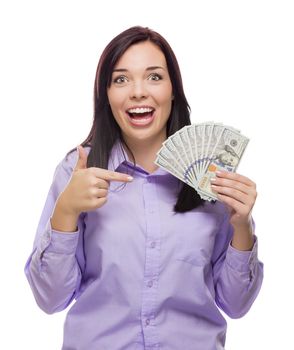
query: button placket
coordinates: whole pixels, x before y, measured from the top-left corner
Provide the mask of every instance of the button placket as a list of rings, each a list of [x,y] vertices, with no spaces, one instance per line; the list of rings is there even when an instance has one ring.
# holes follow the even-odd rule
[[[155,318],[157,307],[158,309],[157,302],[157,282],[159,274],[160,252],[160,223],[156,187],[155,180],[149,177],[146,183],[143,184],[143,192],[146,221],[146,253],[144,271],[144,283],[142,295],[142,309],[141,313],[144,339],[146,346],[152,347],[159,342],[158,341]]]
[[[153,240],[150,244],[150,248],[153,249],[156,247],[156,242],[154,241]]]
[[[150,289],[153,285],[153,281],[151,280],[149,280],[147,284],[147,285]]]
[[[49,231],[45,231],[45,234],[44,232],[42,239],[41,237],[40,247],[42,252],[49,246],[51,239],[51,235]]]

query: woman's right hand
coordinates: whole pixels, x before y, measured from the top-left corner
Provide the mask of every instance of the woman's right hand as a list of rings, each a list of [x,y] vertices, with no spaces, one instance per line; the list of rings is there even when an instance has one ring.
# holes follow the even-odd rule
[[[62,209],[63,212],[69,215],[77,216],[82,212],[93,210],[101,207],[106,203],[109,185],[110,181],[130,182],[133,179],[129,175],[104,169],[96,167],[87,168],[87,154],[85,150],[82,146],[78,146],[79,157],[71,178],[65,189],[60,195],[57,202],[57,206]]]

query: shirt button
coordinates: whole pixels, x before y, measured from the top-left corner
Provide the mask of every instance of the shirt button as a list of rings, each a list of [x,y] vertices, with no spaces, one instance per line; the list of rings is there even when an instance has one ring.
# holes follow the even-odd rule
[[[151,242],[150,246],[152,249],[155,248],[156,244],[156,242],[154,241],[152,242]]]
[[[150,289],[153,285],[153,281],[151,280],[147,282],[149,283],[147,284]]]
[[[145,325],[148,326],[150,323],[150,319],[146,319],[145,321]]]

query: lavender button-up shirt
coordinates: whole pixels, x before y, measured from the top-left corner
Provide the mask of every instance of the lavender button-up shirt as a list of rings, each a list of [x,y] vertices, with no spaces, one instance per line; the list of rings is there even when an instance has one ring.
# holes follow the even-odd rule
[[[50,221],[57,197],[69,181],[77,160],[76,151],[63,159],[57,166],[37,230],[33,251],[26,264],[25,272],[39,307],[49,314],[63,310],[75,299],[68,312],[64,327],[63,350],[141,350],[145,349],[178,350],[214,350],[224,349],[226,329],[226,322],[219,308],[232,318],[240,317],[248,311],[260,289],[263,276],[263,266],[257,257],[257,237],[252,251],[238,251],[230,245],[233,233],[227,210],[221,202],[209,203],[185,213],[174,213],[173,208],[182,182],[161,168],[150,174],[139,166],[134,167],[117,143],[113,148],[109,162],[108,169],[133,174],[134,181],[129,183],[110,182],[107,204],[96,210],[80,214],[78,224],[78,230],[73,233],[64,233],[53,230]]]

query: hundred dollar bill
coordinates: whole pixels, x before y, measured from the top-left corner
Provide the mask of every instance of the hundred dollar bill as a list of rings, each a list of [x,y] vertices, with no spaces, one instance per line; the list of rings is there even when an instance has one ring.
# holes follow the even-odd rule
[[[198,158],[199,160],[198,152],[196,136],[195,131],[195,125],[191,124],[193,125],[189,125],[186,129],[187,130],[188,142],[189,142],[192,155],[191,155],[193,162],[193,167],[195,170],[197,181],[199,180],[199,173],[200,173],[199,169],[199,165]]]
[[[211,123],[207,123],[205,126],[204,131],[203,144],[204,142],[204,152],[202,158],[202,163],[200,177],[202,177],[203,173],[205,170],[208,164],[209,160],[209,152],[212,142],[212,138],[214,126],[215,125]]]
[[[197,170],[195,164],[195,160],[192,152],[192,148],[190,143],[189,140],[189,136],[187,130],[188,126],[186,126],[184,127],[176,133],[176,136],[180,135],[179,136],[181,140],[183,147],[185,151],[186,163],[188,166],[189,171],[191,172],[194,178],[196,183],[197,183],[198,179],[197,174]]]
[[[170,173],[182,181],[186,183],[195,189],[195,186],[191,184],[189,180],[186,178],[184,178],[183,174],[179,172],[174,168],[172,167],[170,163],[169,163],[163,158],[159,155],[158,155],[154,163],[163,168]]]
[[[195,125],[195,133],[197,145],[198,153],[199,158],[197,159],[198,163],[198,167],[199,173],[200,175],[202,173],[204,158],[204,154],[205,150],[204,147],[205,139],[204,141],[205,135],[205,123],[201,124]]]
[[[235,171],[238,165],[249,140],[246,136],[241,135],[240,131],[229,126],[226,126],[220,123],[208,122],[204,123],[188,125],[179,130],[165,141],[157,154],[155,164],[165,169],[173,175],[194,188],[202,199],[210,201],[217,199],[216,193],[213,193],[210,183],[212,177],[215,177],[215,170]]]
[[[195,165],[197,170],[197,178],[199,179],[201,175],[204,161],[205,145],[205,137],[207,133],[208,132],[205,132],[207,124],[212,125],[216,124],[212,121],[202,123],[189,125],[188,128],[188,134],[190,138],[190,143],[192,146],[194,162]]]
[[[186,169],[189,168],[189,161],[187,155],[187,146],[183,144],[183,141],[181,137],[181,133],[183,132],[183,129],[181,129],[174,134],[169,137],[177,149],[185,166]]]
[[[212,199],[217,199],[216,195],[211,188],[211,178],[216,177],[215,172],[218,170],[223,170],[233,172],[235,172],[249,141],[249,139],[231,128],[226,127],[222,134],[218,143],[214,148],[212,152],[210,162],[205,170],[204,174],[198,184],[198,191]]]
[[[186,178],[186,176],[192,181],[190,182],[196,184],[195,177],[191,167],[190,166],[186,153],[185,147],[178,132],[175,133],[168,138],[168,140],[164,145],[173,153],[175,152],[177,155],[177,160],[183,165],[184,169],[184,174]]]
[[[175,169],[174,170],[177,174],[181,174],[182,177],[188,181],[189,181],[192,187],[196,188],[197,185],[192,174],[188,170],[184,162],[183,161],[182,157],[178,150],[173,143],[170,137],[163,143],[161,149],[157,152],[157,156],[162,158],[165,162],[169,164],[169,169],[165,169],[171,173],[171,169]]]
[[[185,175],[185,171],[181,164],[179,164],[173,154],[169,151],[167,147],[162,147],[157,153],[157,158],[156,156],[155,164],[165,169],[169,172],[183,181],[190,184],[191,186],[195,188],[195,185],[191,183],[190,179],[186,176]]]
[[[211,126],[209,133],[207,137],[209,140],[207,143],[206,151],[205,152],[202,170],[200,177],[202,178],[205,172],[207,167],[211,161],[223,134],[226,129],[226,127],[221,124],[216,124],[215,122],[215,124]]]

